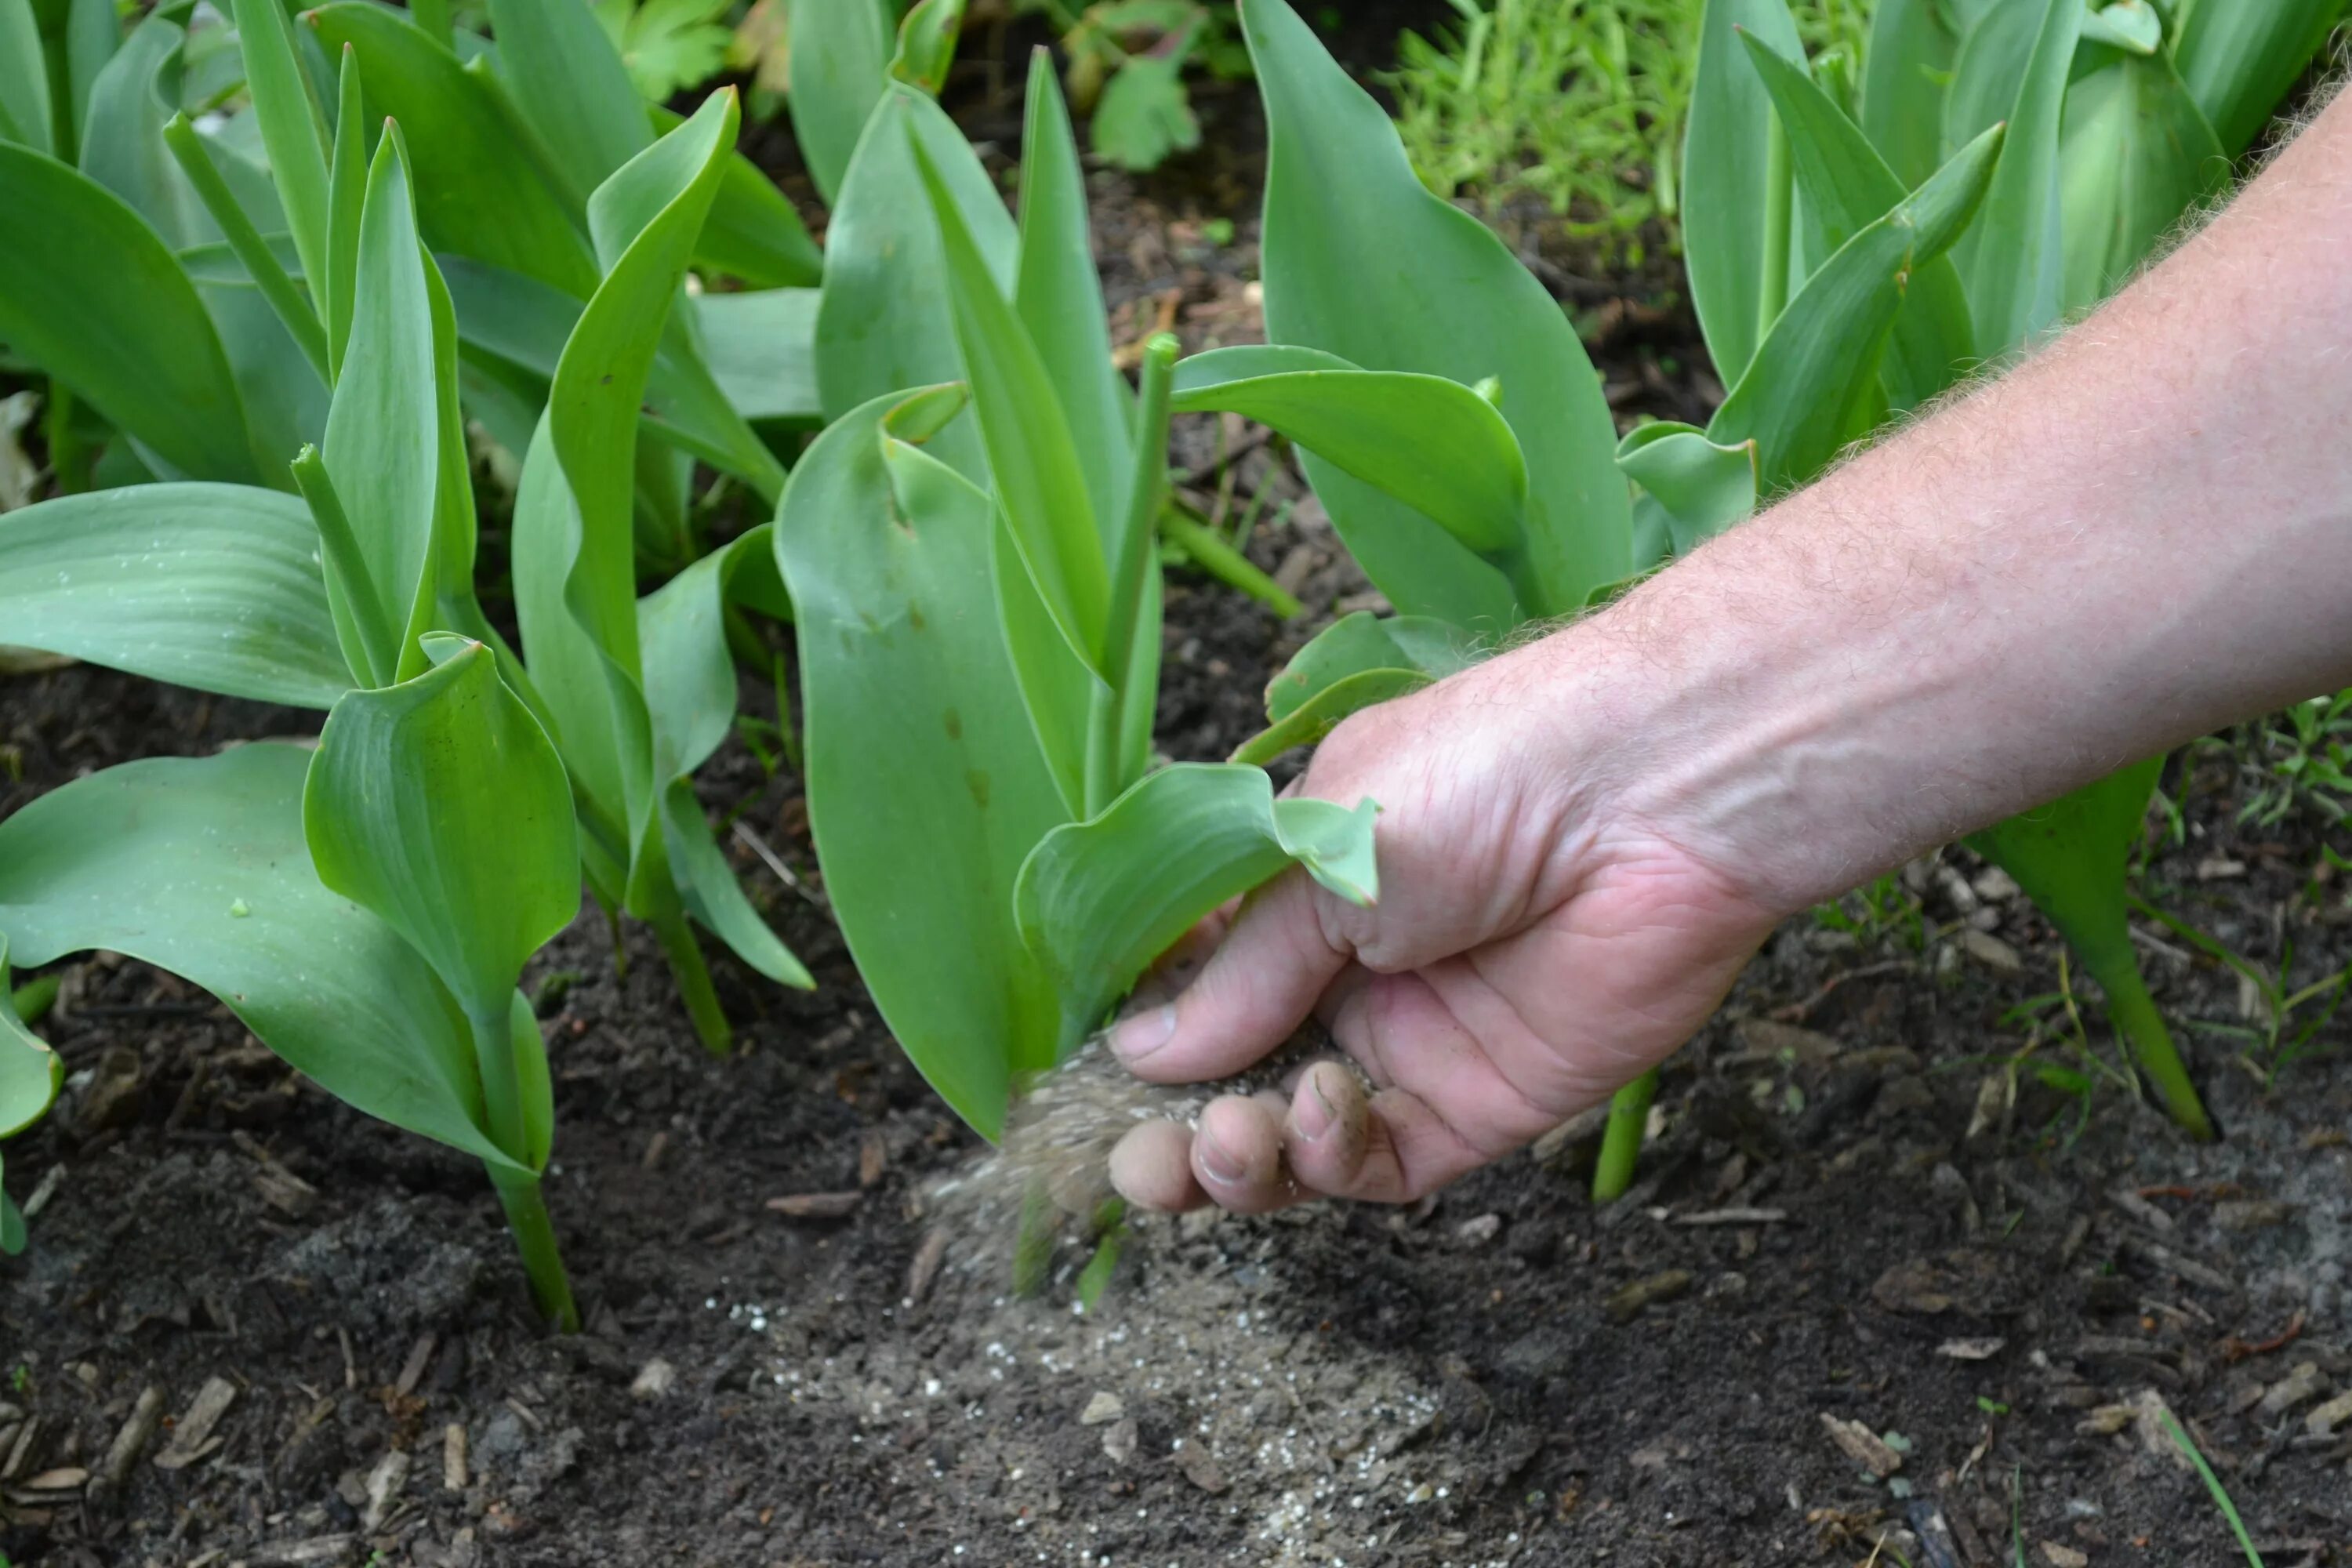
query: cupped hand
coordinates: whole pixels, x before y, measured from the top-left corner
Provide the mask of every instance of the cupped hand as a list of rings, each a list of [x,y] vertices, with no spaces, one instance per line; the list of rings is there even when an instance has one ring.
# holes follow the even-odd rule
[[[1320,1195],[1409,1202],[1521,1145],[1653,1067],[1696,1031],[1772,926],[1777,912],[1736,877],[1676,843],[1673,824],[1637,815],[1622,766],[1598,743],[1606,723],[1578,721],[1573,681],[1558,678],[1562,649],[1538,643],[1348,721],[1321,743],[1296,791],[1345,804],[1375,799],[1381,897],[1373,908],[1353,908],[1293,870],[1243,904],[1189,986],[1119,1025],[1112,1045],[1139,1076],[1163,1083],[1213,1080],[1247,1068],[1317,1016],[1373,1087],[1334,1060],[1314,1063],[1283,1094],[1220,1097],[1192,1130],[1169,1121],[1140,1125],[1114,1152],[1112,1179],[1130,1202],[1173,1211],[1211,1203],[1248,1214]]]

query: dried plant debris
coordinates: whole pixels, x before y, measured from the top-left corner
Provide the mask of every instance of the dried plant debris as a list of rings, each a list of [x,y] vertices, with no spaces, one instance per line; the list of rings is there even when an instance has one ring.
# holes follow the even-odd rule
[[[956,1250],[967,1264],[984,1265],[1012,1248],[1026,1211],[1090,1224],[1115,1196],[1108,1165],[1112,1150],[1127,1131],[1143,1121],[1170,1119],[1194,1127],[1210,1101],[1223,1095],[1284,1091],[1311,1062],[1337,1056],[1320,1026],[1310,1022],[1278,1049],[1240,1075],[1202,1084],[1153,1084],[1138,1078],[1112,1053],[1106,1030],[1090,1038],[1063,1064],[1035,1078],[1013,1101],[1001,1143],[930,1190],[930,1203],[957,1237]]]

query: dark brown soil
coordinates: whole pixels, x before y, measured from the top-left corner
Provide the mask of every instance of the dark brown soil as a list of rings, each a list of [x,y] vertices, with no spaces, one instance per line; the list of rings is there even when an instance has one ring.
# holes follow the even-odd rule
[[[2147,1414],[2158,1399],[2195,1434],[2273,1568],[2352,1555],[2352,1420],[2321,1436],[2305,1418],[2352,1386],[2352,1084],[2341,1021],[2266,1081],[2234,974],[2150,928],[2151,980],[2182,1039],[2227,1140],[2194,1147],[2107,1081],[2054,1010],[2017,1011],[2057,985],[2057,952],[2040,919],[1962,856],[1916,871],[1906,914],[1852,932],[1792,921],[1665,1079],[1661,1129],[1633,1195],[1598,1213],[1586,1196],[1591,1132],[1576,1128],[1409,1211],[1318,1208],[1266,1219],[1144,1220],[1097,1311],[1073,1310],[1073,1257],[1035,1300],[952,1265],[922,1280],[923,1189],[975,1149],[879,1028],[826,915],[793,781],[730,747],[703,778],[705,804],[755,826],[806,890],[743,867],[821,989],[782,992],[714,956],[741,1048],[721,1062],[698,1050],[643,931],[627,931],[625,980],[601,922],[583,920],[535,965],[557,1077],[558,1152],[549,1188],[588,1331],[542,1335],[485,1183],[465,1159],[356,1116],[292,1075],[207,997],[133,962],[79,961],[45,1029],[74,1077],[55,1115],[6,1150],[13,1193],[47,1192],[24,1257],[0,1263],[0,1548],[14,1563],[72,1565],[691,1565],[1739,1563],[2221,1564],[2242,1560],[2207,1490]],[[1177,455],[1205,512],[1232,520],[1268,489],[1247,549],[1309,605],[1295,624],[1186,571],[1171,574],[1160,741],[1173,757],[1217,757],[1255,727],[1257,689],[1314,623],[1365,595],[1286,463],[1261,449],[1222,469],[1215,427],[1195,421]],[[2292,947],[2297,984],[2352,960],[2352,900],[2311,819],[2243,834],[2229,757],[2208,749],[2181,770],[2179,841],[2155,827],[2146,893],[2262,966]],[[1192,344],[1254,334],[1251,142],[1238,131],[1192,163],[1096,190],[1110,295],[1133,339],[1166,308]],[[89,769],[316,723],[76,668],[0,684],[1,815]],[[1673,301],[1638,291],[1593,326],[1621,405],[1667,414],[1715,396]],[[211,1377],[236,1388],[214,1448],[183,1468],[159,1468],[168,1422],[110,1489],[87,1488],[146,1389],[175,1422]],[[855,1193],[843,1218],[791,1219],[766,1199]],[[2088,1116],[2034,1071],[2046,1063],[2095,1083]],[[2095,1004],[2084,1003],[2091,1052],[2116,1061]]]

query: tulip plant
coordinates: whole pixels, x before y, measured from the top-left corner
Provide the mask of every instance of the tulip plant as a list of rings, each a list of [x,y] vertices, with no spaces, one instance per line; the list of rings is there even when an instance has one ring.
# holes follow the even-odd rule
[[[534,542],[566,527],[550,509],[616,507],[629,529],[597,580],[621,585],[583,645],[565,600],[572,555],[561,540],[516,553],[518,592],[541,696],[577,782],[588,882],[604,905],[653,924],[700,1036],[722,1050],[730,1033],[689,922],[701,924],[772,979],[810,984],[737,889],[683,779],[716,748],[732,717],[734,687],[719,646],[730,588],[782,607],[762,549],[740,542],[704,558],[688,525],[686,483],[697,457],[773,499],[784,468],[751,421],[814,424],[817,411],[807,371],[817,255],[787,203],[732,147],[733,111],[718,110],[632,184],[612,178],[654,145],[653,131],[613,48],[585,7],[499,2],[499,49],[474,37],[433,38],[417,13],[332,4],[294,24],[277,0],[236,0],[250,135],[205,134],[171,110],[183,62],[184,7],[161,7],[109,54],[105,28],[68,29],[61,63],[91,72],[76,167],[27,142],[0,146],[0,338],[51,376],[53,410],[89,405],[120,433],[89,475],[59,459],[61,488],[187,479],[294,489],[284,457],[307,441],[333,448],[331,399],[351,321],[358,207],[366,181],[368,110],[392,108],[404,127],[421,239],[431,247],[463,407],[519,454],[548,426],[553,450],[601,454],[584,489],[545,480],[555,457],[531,466],[519,524]],[[499,641],[473,602],[471,547],[446,563],[437,625],[497,647]],[[624,280],[607,274],[648,223],[689,142],[706,152],[688,193]],[[681,234],[696,262],[764,287],[671,310],[685,258],[657,258]],[[614,678],[656,685],[656,726],[608,711]],[[679,573],[639,611],[633,584],[637,554]],[[656,331],[647,366],[617,379],[607,374],[634,353],[637,318]],[[70,423],[51,419],[52,457],[72,450]],[[642,616],[655,656],[640,663],[631,624]],[[608,416],[612,392],[635,384],[622,421]],[[327,76],[325,44],[339,51],[331,94],[313,90]],[[232,149],[231,140],[266,152],[268,174]],[[731,345],[714,367],[705,335]],[[466,463],[460,426],[447,460]],[[602,334],[579,329],[602,309]]]
[[[0,1139],[26,1130],[46,1113],[62,1085],[63,1074],[61,1059],[26,1026],[9,997],[7,942],[5,931],[0,931]],[[23,1250],[26,1237],[23,1213],[0,1185],[0,1254],[13,1255]]]
[[[1246,764],[1153,766],[1150,744],[1160,645],[1160,576],[1152,533],[1165,497],[1167,430],[1176,413],[1231,410],[1267,423],[1361,483],[1395,489],[1465,534],[1497,538],[1516,512],[1527,479],[1505,421],[1477,391],[1439,376],[1367,370],[1311,348],[1229,348],[1177,363],[1172,340],[1150,342],[1134,388],[1115,369],[1090,251],[1076,146],[1050,66],[1032,66],[1017,223],[946,116],[918,92],[894,86],[868,119],[837,194],[818,345],[820,385],[846,405],[793,469],[772,536],[798,618],[811,825],[835,914],[882,1014],[920,1069],[968,1121],[993,1136],[1017,1075],[1049,1066],[1095,1028],[1147,963],[1204,912],[1296,861],[1345,899],[1374,898],[1370,805],[1277,799],[1265,773]]]
[[[436,269],[419,242],[406,161],[396,128],[362,161],[352,116],[335,147],[327,243],[351,261],[320,322],[336,365],[321,447],[306,447],[291,467],[301,498],[257,486],[182,479],[58,498],[0,517],[0,590],[12,638],[204,690],[331,710],[315,750],[275,742],[120,765],[47,794],[0,825],[0,931],[16,961],[40,963],[100,947],[143,958],[213,991],[287,1061],[356,1108],[479,1156],[504,1203],[541,1307],[552,1320],[577,1321],[539,1186],[553,1132],[550,1080],[536,1019],[516,986],[524,962],[577,911],[581,859],[569,782],[520,668],[479,637],[470,580],[476,515],[458,411],[455,327]]]
[[[1271,141],[1264,236],[1268,336],[1380,366],[1494,385],[1529,474],[1526,507],[1508,534],[1475,540],[1308,457],[1307,470],[1343,538],[1402,615],[1347,617],[1308,646],[1269,689],[1269,729],[1236,755],[1259,760],[1322,734],[1349,711],[1440,677],[1519,623],[1579,609],[1748,514],[1760,498],[1809,480],[1840,450],[2119,284],[2182,213],[2208,195],[2324,37],[2339,4],[2182,6],[2168,28],[2136,0],[2091,12],[2078,0],[1984,0],[1958,6],[1882,0],[1858,109],[1839,76],[1814,80],[1783,0],[1709,0],[1682,179],[1692,296],[1728,396],[1706,427],[1649,424],[1618,443],[1589,364],[1554,303],[1491,234],[1419,188],[1379,107],[1347,79],[1282,0],[1243,0],[1244,26],[1267,105]],[[2123,874],[2157,772],[2148,762],[1971,840],[2017,878],[2103,983],[2116,1022],[2177,1119],[2200,1136],[2210,1128],[2138,973],[2124,921]],[[1631,1180],[1654,1077],[1617,1097],[1595,1179],[1596,1195],[1613,1198]]]

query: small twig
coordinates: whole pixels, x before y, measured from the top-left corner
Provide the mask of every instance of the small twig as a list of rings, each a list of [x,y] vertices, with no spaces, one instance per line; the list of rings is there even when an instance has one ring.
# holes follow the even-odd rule
[[[752,851],[786,887],[819,910],[830,912],[829,902],[822,893],[805,884],[779,855],[746,823],[739,819],[732,826],[732,835]]]

